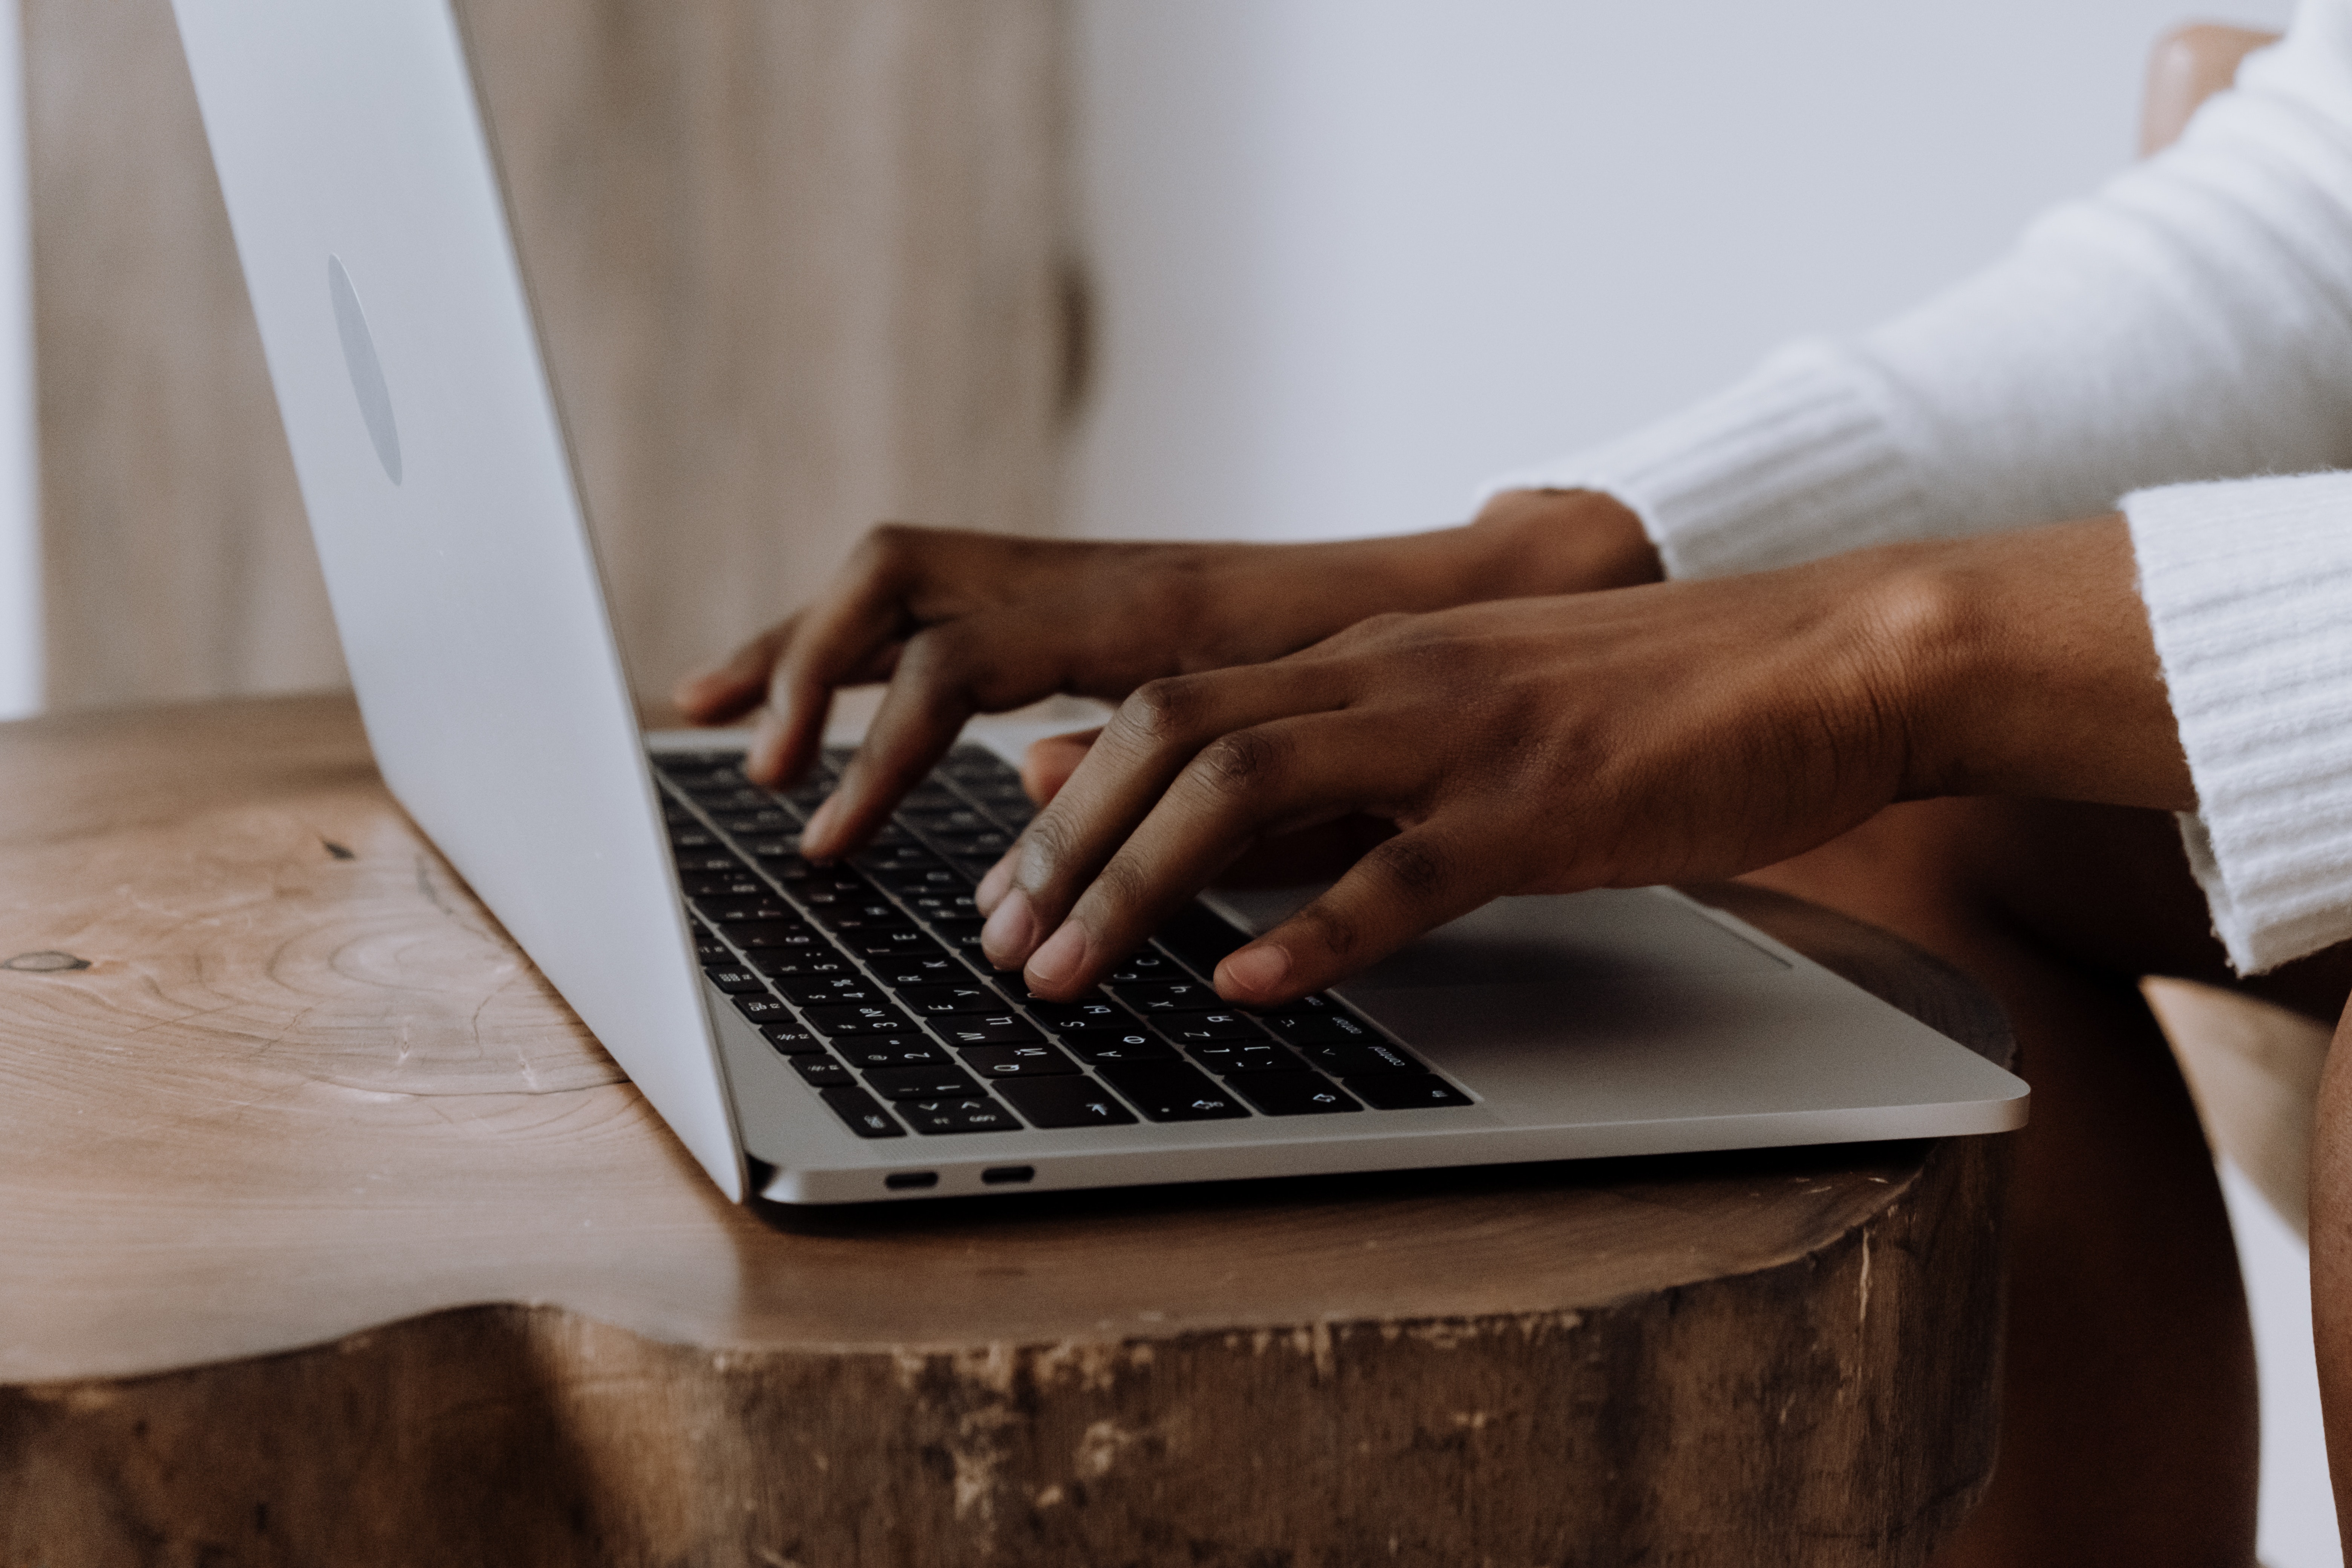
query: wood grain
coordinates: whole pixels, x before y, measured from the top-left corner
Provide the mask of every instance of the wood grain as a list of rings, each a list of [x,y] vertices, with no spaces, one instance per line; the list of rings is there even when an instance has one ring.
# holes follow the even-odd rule
[[[460,0],[550,355],[635,684],[648,693],[795,605],[868,525],[894,518],[1032,531],[1051,529],[1072,377],[1074,268],[1066,212],[1063,7],[1057,0]],[[335,685],[342,668],[250,310],[166,0],[28,0],[25,9],[49,702],[63,707]]]
[[[347,704],[301,698],[0,726],[0,1562],[826,1563],[1919,1563],[1961,1515],[1990,1468],[1998,1326],[2000,1140],[1260,1184],[810,1213],[727,1206],[380,789]],[[1711,894],[1982,1049],[2007,1048],[1982,995],[1878,933],[1765,894]]]

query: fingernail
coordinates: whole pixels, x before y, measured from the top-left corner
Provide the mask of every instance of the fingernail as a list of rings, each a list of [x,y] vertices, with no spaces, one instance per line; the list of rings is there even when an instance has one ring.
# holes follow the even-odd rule
[[[747,749],[744,765],[745,775],[756,784],[764,784],[774,777],[776,772],[774,752],[780,742],[780,727],[772,712],[761,710]]]
[[[811,846],[821,846],[828,840],[834,821],[838,815],[835,809],[835,795],[829,795],[809,816],[801,836],[804,855],[808,854]]]
[[[1035,920],[1025,894],[1016,889],[1008,892],[985,922],[982,934],[983,950],[998,968],[1014,968],[1026,956],[1036,941]]]
[[[1009,888],[1013,872],[1013,863],[1014,852],[1009,851],[989,871],[976,889],[974,896],[975,904],[984,915],[992,912]]]
[[[1221,989],[1229,988],[1246,995],[1260,995],[1278,989],[1291,970],[1291,960],[1286,950],[1274,945],[1256,945],[1244,948],[1228,957],[1220,967]]]
[[[1085,929],[1073,921],[1066,921],[1030,959],[1026,966],[1026,975],[1034,983],[1048,988],[1058,988],[1080,971],[1086,960],[1087,942]]]

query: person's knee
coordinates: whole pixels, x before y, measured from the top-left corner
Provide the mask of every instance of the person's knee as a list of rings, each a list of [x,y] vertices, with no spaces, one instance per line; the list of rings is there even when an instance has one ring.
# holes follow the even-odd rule
[[[1900,804],[1828,845],[1757,874],[1753,879],[1873,921],[1947,954],[1986,941],[2018,943],[2071,967],[2104,972],[2125,983],[2154,972],[2226,981],[2228,968],[2169,814],[2034,800],[1966,798]]]

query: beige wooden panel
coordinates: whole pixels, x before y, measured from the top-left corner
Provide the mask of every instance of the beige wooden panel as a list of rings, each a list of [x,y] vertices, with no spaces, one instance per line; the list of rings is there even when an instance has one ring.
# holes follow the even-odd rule
[[[1055,0],[469,0],[463,5],[518,219],[520,240],[638,686],[648,691],[792,606],[871,522],[895,517],[1034,531],[1053,526],[1063,413],[1067,259],[1062,5]],[[71,705],[331,685],[341,673],[262,362],[166,0],[26,0],[51,701]]]

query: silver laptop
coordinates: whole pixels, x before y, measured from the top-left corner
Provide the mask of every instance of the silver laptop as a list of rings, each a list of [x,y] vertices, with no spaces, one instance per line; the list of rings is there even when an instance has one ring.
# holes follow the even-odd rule
[[[446,0],[175,0],[175,8],[345,652],[374,751],[389,786],[730,1197],[824,1203],[1990,1132],[2022,1124],[2023,1083],[1742,923],[1661,889],[1505,900],[1443,929],[1332,993],[1260,1016],[1226,1009],[1205,982],[1217,959],[1297,900],[1272,894],[1210,898],[1187,910],[1085,1004],[1040,1005],[980,959],[971,886],[1028,817],[1005,759],[1013,736],[979,727],[852,864],[813,868],[793,852],[793,833],[824,781],[777,795],[748,785],[724,737],[639,733],[465,50]],[[813,585],[776,583],[780,605]]]

